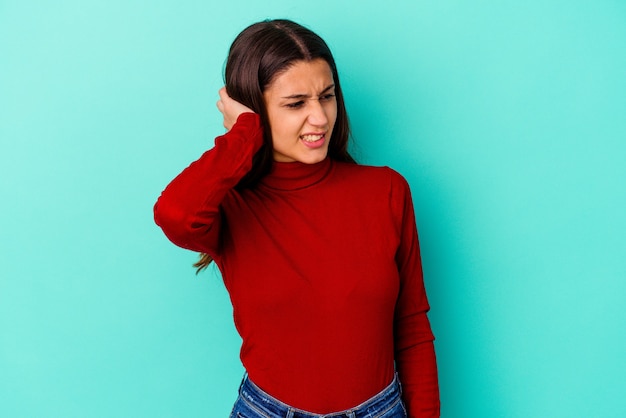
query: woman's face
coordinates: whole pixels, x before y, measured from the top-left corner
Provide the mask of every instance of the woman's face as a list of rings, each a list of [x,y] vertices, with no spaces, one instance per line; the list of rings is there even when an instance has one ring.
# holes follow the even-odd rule
[[[275,161],[284,162],[292,162],[297,161],[309,164],[317,163],[325,159],[328,151],[328,147],[337,115],[337,104],[335,96],[334,81],[329,65],[322,58],[311,61],[298,61],[276,77],[264,91],[264,98],[270,123],[273,142],[273,155]]]

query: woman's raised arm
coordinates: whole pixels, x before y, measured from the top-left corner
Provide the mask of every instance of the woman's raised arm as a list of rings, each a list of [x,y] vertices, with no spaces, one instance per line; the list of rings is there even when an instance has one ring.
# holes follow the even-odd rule
[[[167,237],[178,246],[195,251],[207,253],[214,258],[219,257],[220,214],[219,206],[226,196],[252,167],[253,157],[263,144],[263,132],[259,116],[243,105],[231,99],[222,88],[218,108],[224,116],[224,125],[229,131],[216,139],[214,148],[206,152],[171,181],[158,199],[154,207],[155,222],[161,227]]]

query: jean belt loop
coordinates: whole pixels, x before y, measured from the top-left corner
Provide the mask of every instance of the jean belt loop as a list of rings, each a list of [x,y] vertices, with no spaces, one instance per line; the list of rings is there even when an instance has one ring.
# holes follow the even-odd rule
[[[294,416],[294,412],[293,408],[289,408],[287,413],[286,418],[292,418]]]
[[[399,378],[397,371],[395,374],[395,378],[398,388],[400,396],[401,394],[402,396],[402,385]]]
[[[244,377],[243,377],[239,386],[238,392],[240,393],[241,391],[241,389],[244,383],[247,378],[248,374],[246,373],[248,372],[244,373]]]

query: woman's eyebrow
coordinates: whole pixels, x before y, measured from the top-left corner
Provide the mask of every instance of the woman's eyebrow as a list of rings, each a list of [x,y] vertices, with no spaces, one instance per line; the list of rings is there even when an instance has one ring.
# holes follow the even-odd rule
[[[311,96],[307,94],[295,94],[291,95],[282,97],[282,99],[301,99],[310,98]],[[333,83],[324,88],[320,94],[318,95],[322,95],[330,90],[335,87],[335,84]]]

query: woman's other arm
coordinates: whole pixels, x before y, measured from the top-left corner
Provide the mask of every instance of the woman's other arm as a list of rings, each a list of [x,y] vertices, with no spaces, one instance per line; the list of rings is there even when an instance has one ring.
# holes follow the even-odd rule
[[[412,200],[407,182],[399,175],[395,189],[397,195],[392,198],[401,221],[401,242],[395,257],[400,275],[400,291],[396,307],[394,330],[396,367],[403,387],[403,398],[410,418],[435,418],[440,416],[440,406],[437,369],[433,342],[434,338],[427,315],[429,309],[423,279],[419,245]]]

